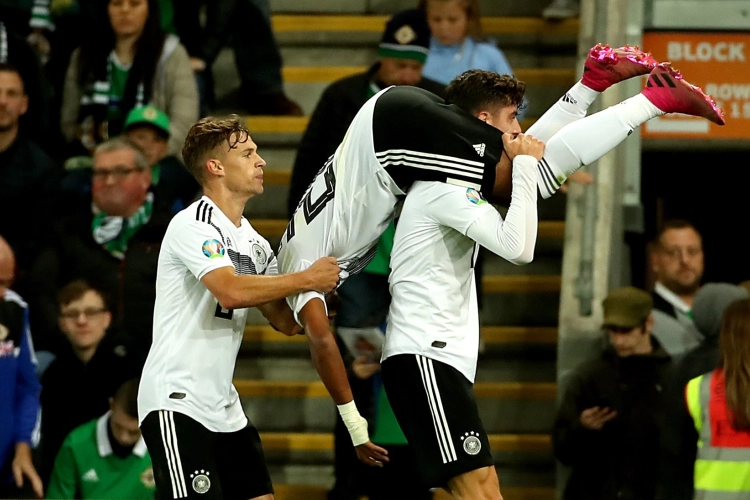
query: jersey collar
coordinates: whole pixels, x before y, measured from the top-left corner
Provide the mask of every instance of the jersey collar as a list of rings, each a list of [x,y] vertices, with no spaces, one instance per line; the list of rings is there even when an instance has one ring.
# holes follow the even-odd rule
[[[97,447],[99,455],[103,458],[113,454],[113,449],[108,437],[107,426],[111,415],[111,411],[109,411],[97,420]],[[141,436],[133,448],[133,454],[141,458],[145,456],[147,452],[146,444],[142,436]]]

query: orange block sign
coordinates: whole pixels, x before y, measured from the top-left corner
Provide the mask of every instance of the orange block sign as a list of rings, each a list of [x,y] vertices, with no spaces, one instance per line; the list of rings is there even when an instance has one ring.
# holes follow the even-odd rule
[[[670,61],[675,69],[680,70],[687,81],[702,88],[705,92],[712,96],[725,114],[726,122],[725,126],[718,126],[704,119],[680,115],[667,115],[647,122],[642,128],[642,136],[646,138],[714,139],[750,139],[750,34],[722,33],[649,32],[643,35],[643,48],[648,51],[659,61]]]

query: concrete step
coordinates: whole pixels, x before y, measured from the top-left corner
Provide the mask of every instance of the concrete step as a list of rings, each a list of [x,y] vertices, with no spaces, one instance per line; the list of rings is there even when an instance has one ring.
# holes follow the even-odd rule
[[[260,436],[268,464],[285,464],[289,463],[304,464],[331,464],[333,460],[333,433],[315,433],[261,432]],[[549,435],[543,434],[489,434],[490,445],[496,463],[505,464],[511,463],[546,464],[551,463],[551,444]]]
[[[274,497],[277,500],[327,500],[327,493],[330,487],[317,485],[306,485],[280,484],[274,483],[275,492]],[[551,487],[546,488],[540,487],[508,487],[502,486],[501,491],[505,498],[511,498],[515,500],[553,500],[555,497],[555,489]],[[451,497],[440,492],[437,492],[432,500],[449,500]],[[504,483],[501,478],[501,484],[506,484]]]
[[[236,379],[232,382],[242,398],[296,398],[300,399],[315,398],[328,398],[329,394],[321,381],[271,380],[256,380]],[[533,400],[539,400],[550,401],[555,399],[557,394],[557,385],[553,382],[479,382],[474,385],[474,391],[477,399]]]
[[[532,349],[524,355],[518,355],[518,350],[509,349],[492,356],[480,355],[477,368],[476,383],[493,382],[543,382],[547,383],[555,381],[555,349]],[[277,355],[269,355],[257,356],[243,351],[237,359],[234,375],[234,379],[255,380],[271,380],[316,382],[320,379],[312,364],[308,350]]]
[[[557,341],[557,329],[553,327],[497,326],[483,326],[480,331],[486,345],[555,345]],[[307,341],[305,335],[286,336],[276,331],[269,325],[249,325],[245,328],[243,340],[243,347],[254,345],[258,346],[287,345],[306,345]]]
[[[248,418],[263,432],[286,432],[295,431],[304,432],[327,431],[333,428],[336,415],[334,404],[321,381],[235,380],[234,384],[239,393]],[[552,426],[552,416],[555,410],[556,384],[552,382],[477,382],[475,388],[479,411],[486,431],[490,433],[548,433]]]
[[[341,14],[347,10],[342,8],[338,14],[331,15],[319,14],[286,14],[276,13],[271,16],[273,31],[278,36],[285,33],[308,33],[315,32],[320,33],[341,32],[372,33],[378,36],[383,32],[386,23],[391,15],[361,15]],[[574,18],[557,21],[549,21],[537,16],[493,16],[489,10],[483,12],[482,23],[483,32],[487,35],[511,34],[518,35],[560,35],[577,36],[580,26],[579,20]],[[276,7],[282,0],[275,0],[274,11],[284,10]],[[349,5],[356,3],[351,0],[345,0]],[[318,10],[314,8],[307,12]],[[294,3],[303,3],[298,0]]]
[[[304,83],[318,82],[331,83],[338,80],[367,70],[368,66],[284,66],[282,73],[285,82]],[[515,71],[516,77],[529,85],[572,85],[577,79],[577,74],[574,69],[562,68],[520,68]]]

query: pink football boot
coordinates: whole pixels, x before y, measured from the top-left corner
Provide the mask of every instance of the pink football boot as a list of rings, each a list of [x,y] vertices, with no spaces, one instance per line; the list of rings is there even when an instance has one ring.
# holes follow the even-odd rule
[[[685,81],[679,71],[673,69],[669,63],[661,63],[653,69],[648,79],[647,84],[641,93],[658,108],[666,113],[681,113],[694,116],[699,116],[719,125],[725,125],[723,113],[717,106],[712,98],[703,92],[700,88]]]
[[[644,53],[637,47],[627,46],[613,49],[606,45],[598,44],[590,50],[589,55],[585,62],[582,80],[584,85],[598,92],[602,92],[614,84],[632,77],[647,74],[657,65],[657,61],[648,53]]]

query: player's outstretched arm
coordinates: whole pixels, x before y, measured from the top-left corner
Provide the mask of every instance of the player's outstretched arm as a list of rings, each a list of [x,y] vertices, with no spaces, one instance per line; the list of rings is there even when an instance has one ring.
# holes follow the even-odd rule
[[[257,306],[295,294],[310,291],[317,291],[321,293],[326,293],[334,289],[338,283],[340,270],[335,258],[327,257],[318,260],[306,270],[296,273],[269,276],[263,275],[236,275],[233,267],[229,266],[222,267],[209,272],[200,280],[211,292],[223,309],[237,309]]]
[[[371,466],[379,466],[388,461],[387,451],[375,445],[369,441],[367,421],[359,413],[354,402],[346,371],[338,346],[331,330],[329,321],[325,306],[320,299],[312,299],[304,305],[299,314],[299,318],[310,342],[312,361],[323,383],[336,404],[340,414],[350,434],[360,460]]]

